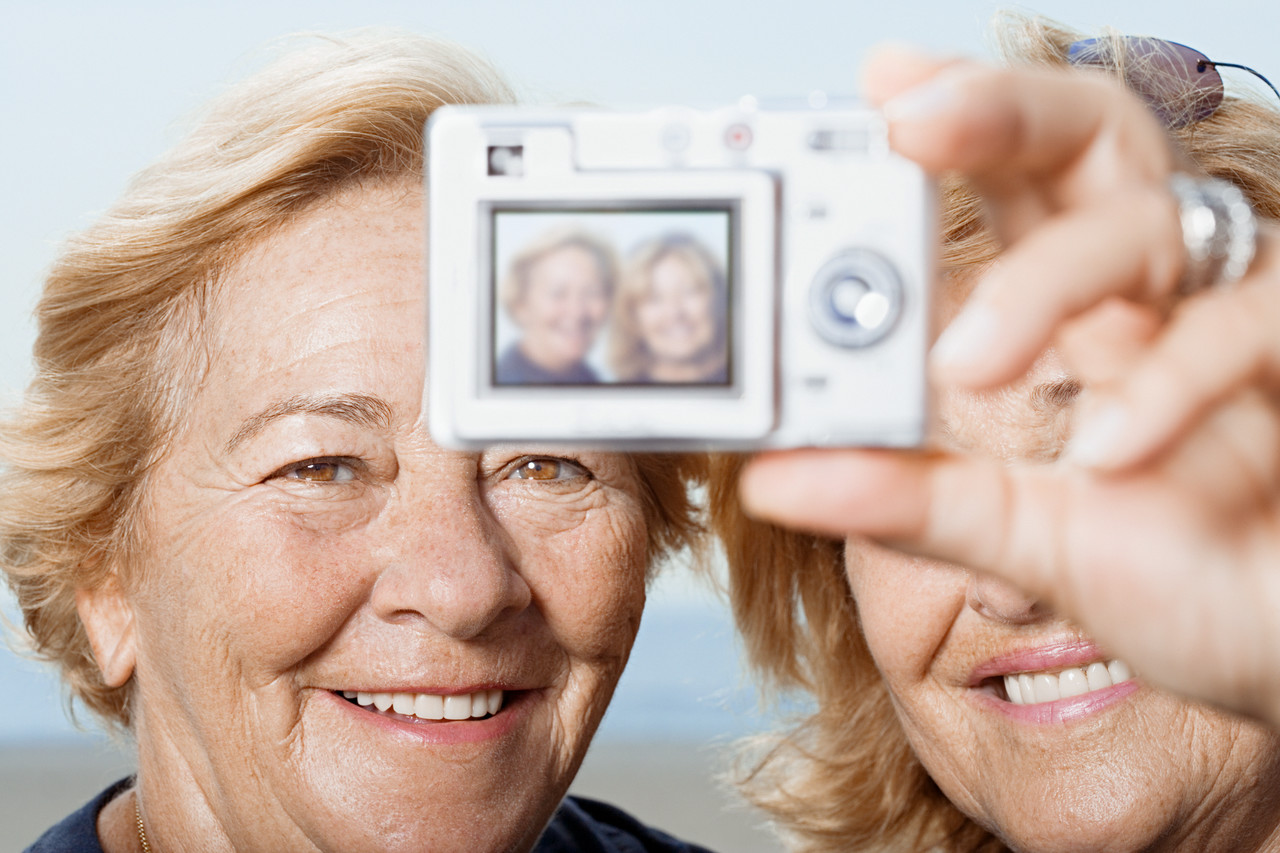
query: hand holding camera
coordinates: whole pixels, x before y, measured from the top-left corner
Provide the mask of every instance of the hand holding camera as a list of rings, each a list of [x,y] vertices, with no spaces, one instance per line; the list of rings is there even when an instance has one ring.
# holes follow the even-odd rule
[[[902,550],[1006,577],[1082,627],[1152,682],[1280,724],[1280,660],[1276,614],[1280,609],[1280,346],[1280,261],[1275,224],[1261,224],[1257,257],[1240,282],[1177,295],[1187,252],[1167,180],[1176,163],[1173,144],[1136,97],[1102,79],[1005,72],[893,52],[870,64],[867,89],[886,106],[895,147],[935,170],[960,169],[976,184],[1005,245],[999,264],[968,281],[971,292],[934,352],[941,410],[955,401],[984,405],[1018,390],[1022,371],[1070,377],[1080,394],[1063,409],[1065,427],[1039,457],[975,453],[953,440],[945,452],[906,453],[851,449],[772,454],[755,461],[743,478],[742,493],[750,511],[779,523],[833,536],[865,536]]]

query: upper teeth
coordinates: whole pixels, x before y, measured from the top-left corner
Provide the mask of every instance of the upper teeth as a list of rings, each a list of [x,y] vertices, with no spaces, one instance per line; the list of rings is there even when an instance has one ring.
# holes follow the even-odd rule
[[[392,710],[398,714],[429,720],[463,720],[495,714],[502,708],[503,690],[485,690],[467,694],[442,695],[419,693],[391,693],[352,691],[343,691],[343,696],[348,699],[354,699],[362,706],[372,705],[380,711]]]
[[[1010,703],[1022,705],[1037,704],[1070,698],[1125,682],[1133,678],[1132,670],[1122,661],[1114,659],[1108,663],[1096,662],[1084,667],[1068,668],[1055,673],[1025,673],[1005,675],[1004,682]]]

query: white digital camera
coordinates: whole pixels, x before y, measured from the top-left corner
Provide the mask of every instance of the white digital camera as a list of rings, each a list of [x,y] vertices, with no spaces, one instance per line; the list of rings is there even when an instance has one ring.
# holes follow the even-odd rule
[[[925,365],[936,242],[935,187],[916,165],[890,152],[882,118],[869,108],[801,105],[766,108],[748,100],[714,112],[672,107],[648,112],[468,106],[439,108],[428,124],[429,264],[429,429],[441,446],[477,448],[502,441],[635,449],[739,449],[810,446],[913,446],[922,442],[929,422]]]

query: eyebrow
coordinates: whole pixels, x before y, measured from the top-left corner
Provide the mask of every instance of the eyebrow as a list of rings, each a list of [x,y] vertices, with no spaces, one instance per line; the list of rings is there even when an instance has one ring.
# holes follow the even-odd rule
[[[257,435],[273,422],[292,415],[303,414],[317,415],[339,419],[359,426],[371,428],[389,428],[392,418],[392,408],[379,398],[366,395],[352,394],[310,395],[305,394],[294,396],[274,403],[245,419],[226,444],[226,451],[231,452],[239,445]]]
[[[1038,411],[1048,414],[1055,414],[1073,404],[1082,391],[1082,385],[1077,379],[1070,377],[1064,377],[1037,385],[1031,392],[1031,403]]]
[[[1007,425],[1022,432],[1031,442],[1032,447],[1036,452],[1027,456],[1026,461],[1048,461],[1058,457],[1067,438],[1059,416],[1069,411],[1082,391],[1082,384],[1074,377],[1061,377],[1034,385],[1024,397],[1030,409],[1030,420],[1019,419],[1016,412],[1002,412],[1002,418]],[[944,410],[940,415],[940,435],[952,441],[963,450],[974,450],[974,441],[962,440],[959,425]]]

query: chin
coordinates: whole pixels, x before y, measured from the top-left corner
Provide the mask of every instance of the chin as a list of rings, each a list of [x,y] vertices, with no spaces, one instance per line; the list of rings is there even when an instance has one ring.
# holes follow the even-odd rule
[[[1115,853],[1149,850],[1161,837],[1161,833],[1151,833],[1144,827],[1132,824],[1122,816],[1096,821],[1076,821],[1071,819],[1075,815],[1058,815],[1053,819],[1038,824],[1018,827],[1022,831],[1015,834],[997,831],[995,827],[988,827],[1010,848],[1021,853]]]
[[[1151,755],[1121,750],[1090,750],[1082,747],[1074,760],[1055,754],[1060,766],[1053,769],[1023,765],[1024,774],[1003,764],[1004,783],[990,786],[980,782],[978,791],[973,789],[973,776],[964,781],[936,777],[945,795],[964,812],[1014,850],[1026,853],[1083,853],[1087,851],[1138,851],[1161,848],[1167,842],[1171,849],[1198,850],[1193,843],[1179,849],[1182,832],[1196,823],[1195,816],[1208,792]],[[988,763],[988,783],[997,770],[995,762]]]
[[[1052,778],[1039,780],[1045,784],[1017,786],[1003,803],[991,803],[984,808],[966,804],[962,809],[1014,850],[1026,853],[1085,853],[1089,851],[1140,851],[1157,849],[1190,850],[1201,849],[1183,833],[1197,825],[1195,814],[1202,802],[1191,790],[1182,787],[1172,773],[1162,780],[1129,778],[1114,766],[1097,773],[1067,771]]]
[[[561,799],[542,790],[525,790],[516,784],[507,795],[482,796],[461,788],[419,782],[420,796],[406,796],[406,789],[416,784],[405,778],[398,784],[376,784],[368,788],[324,797],[324,807],[310,810],[309,816],[296,816],[301,833],[328,849],[385,853],[474,853],[478,851],[521,851],[531,849]]]

